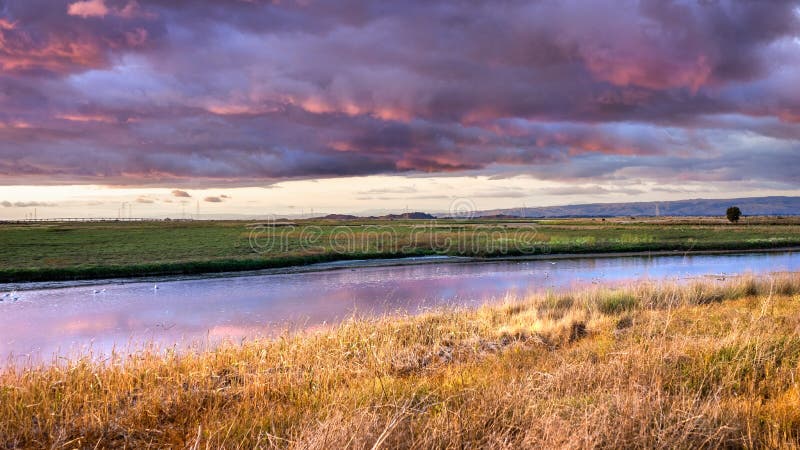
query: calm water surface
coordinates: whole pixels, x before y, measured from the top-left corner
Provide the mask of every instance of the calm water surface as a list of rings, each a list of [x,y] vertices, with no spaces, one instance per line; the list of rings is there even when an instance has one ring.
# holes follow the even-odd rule
[[[114,348],[125,350],[147,341],[166,346],[271,335],[287,328],[310,328],[339,321],[355,313],[369,315],[403,311],[412,313],[446,304],[474,305],[503,299],[508,294],[523,295],[537,291],[568,288],[590,283],[616,283],[638,279],[683,279],[708,275],[728,275],[800,270],[800,252],[712,255],[596,258],[501,262],[460,263],[441,262],[423,265],[353,268],[316,272],[160,281],[155,291],[153,282],[117,282],[99,285],[36,289],[20,291],[20,300],[0,302],[0,361],[49,358],[53,354],[66,355],[89,348],[102,353]]]

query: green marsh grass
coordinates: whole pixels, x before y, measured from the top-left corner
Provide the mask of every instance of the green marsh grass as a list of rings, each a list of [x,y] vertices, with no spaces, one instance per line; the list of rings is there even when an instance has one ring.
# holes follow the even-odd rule
[[[483,219],[422,221],[354,220],[350,221],[312,220],[297,221],[293,226],[274,227],[274,235],[258,240],[260,246],[252,246],[252,223],[240,221],[138,222],[0,224],[0,282],[38,281],[191,274],[276,268],[339,260],[390,258],[408,256],[443,255],[489,257],[535,255],[665,251],[740,250],[767,249],[800,246],[800,219],[747,218],[737,225],[729,224],[722,219],[696,219],[652,218],[626,221],[615,219],[602,222],[598,219],[520,220]]]

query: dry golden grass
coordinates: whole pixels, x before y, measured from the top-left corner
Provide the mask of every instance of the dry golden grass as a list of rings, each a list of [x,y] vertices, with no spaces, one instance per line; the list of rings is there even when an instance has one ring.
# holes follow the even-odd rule
[[[0,447],[41,448],[254,448],[564,448],[798,447],[800,435],[800,275],[791,274],[767,278],[700,282],[686,286],[642,284],[612,291],[600,288],[567,294],[549,295],[472,310],[445,310],[421,316],[350,321],[330,331],[296,335],[193,354],[147,352],[94,364],[90,358],[25,370],[10,368],[0,373]]]

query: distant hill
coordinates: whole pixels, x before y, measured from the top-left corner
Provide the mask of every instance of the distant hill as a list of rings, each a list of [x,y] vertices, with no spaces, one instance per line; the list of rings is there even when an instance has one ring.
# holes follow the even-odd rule
[[[392,220],[401,219],[429,220],[437,218],[430,214],[425,213],[421,212],[410,212],[412,213],[394,214],[390,214],[377,217],[383,219],[388,219]]]
[[[409,212],[411,213],[394,214],[390,214],[379,216],[373,216],[363,217],[346,214],[331,214],[321,217],[322,219],[343,220],[366,219],[379,219],[398,220],[405,219],[428,220],[435,219],[435,216],[422,212]]]
[[[354,215],[344,214],[329,214],[327,215],[319,218],[322,218],[320,219],[341,220],[350,220],[359,219],[359,217]]]
[[[543,207],[487,210],[479,212],[475,215],[479,217],[500,216],[517,216],[533,218],[584,217],[666,216],[724,216],[726,209],[730,206],[739,206],[744,216],[769,215],[800,215],[800,197],[787,197],[773,196],[771,197],[762,197],[727,199],[696,199],[675,201],[653,202],[619,203],[601,203]]]

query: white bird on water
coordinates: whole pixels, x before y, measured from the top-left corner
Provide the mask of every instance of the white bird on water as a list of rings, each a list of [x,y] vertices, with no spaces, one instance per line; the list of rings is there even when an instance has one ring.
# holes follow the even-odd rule
[[[155,291],[159,290],[159,288],[157,284],[156,283],[153,287],[154,292]]]

